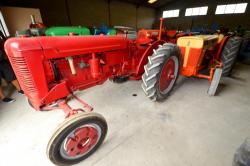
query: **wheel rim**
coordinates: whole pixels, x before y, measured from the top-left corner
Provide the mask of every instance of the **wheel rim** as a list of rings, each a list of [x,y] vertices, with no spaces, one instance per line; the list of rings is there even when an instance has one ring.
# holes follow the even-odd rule
[[[167,94],[172,88],[177,77],[179,65],[178,66],[178,61],[177,57],[173,56],[170,56],[166,61],[161,71],[160,76],[159,87],[160,93],[165,94]]]
[[[65,139],[61,145],[60,149],[60,153],[62,157],[67,159],[71,160],[79,158],[83,156],[89,152],[93,149],[100,139],[101,135],[101,129],[98,125],[94,124],[89,124],[78,127],[69,134],[67,135]]]

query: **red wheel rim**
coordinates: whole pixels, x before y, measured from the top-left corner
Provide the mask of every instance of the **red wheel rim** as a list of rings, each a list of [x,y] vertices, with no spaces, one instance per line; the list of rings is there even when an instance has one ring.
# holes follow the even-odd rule
[[[172,81],[174,81],[176,76],[175,72],[177,65],[176,67],[175,62],[173,58],[169,58],[165,63],[162,69],[160,76],[160,80],[159,84],[160,92],[162,93],[166,93],[166,91],[170,86]]]
[[[70,134],[69,137],[67,137],[65,142],[63,146],[67,156],[67,158],[77,158],[82,156],[90,151],[97,143],[99,139],[100,138],[98,129],[93,126],[88,125],[84,125],[86,126],[78,128],[77,129],[73,131],[74,132]]]

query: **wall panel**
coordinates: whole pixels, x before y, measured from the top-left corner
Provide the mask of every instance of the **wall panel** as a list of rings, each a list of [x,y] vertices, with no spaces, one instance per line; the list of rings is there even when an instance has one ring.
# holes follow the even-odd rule
[[[129,26],[135,28],[152,28],[156,14],[156,10],[152,8],[143,7],[134,5],[134,4],[122,2],[117,0],[111,0],[109,5],[109,0],[35,0],[22,0],[24,1],[16,0],[8,1],[0,2],[5,6],[11,6],[26,7],[39,8],[44,22],[47,26],[61,26],[74,25],[93,26],[108,25],[112,26],[117,25]]]
[[[70,17],[72,25],[79,25],[90,26],[94,25],[97,26],[104,25],[108,25],[108,4],[106,1],[102,0],[70,0],[68,1]]]
[[[174,1],[161,9],[157,14],[157,18],[160,18],[162,16],[162,12],[165,10],[179,9],[181,10],[180,15],[180,17],[176,18],[170,18],[166,19],[166,23],[165,24],[167,28],[172,29],[179,29],[177,28],[184,30],[189,29],[192,27],[197,27],[206,26],[210,27],[212,24],[216,24],[220,26],[229,27],[227,28],[235,29],[238,25],[242,25],[246,28],[250,29],[250,20],[249,22],[250,14],[250,4],[248,4],[248,6],[246,10],[246,13],[242,14],[233,14],[219,15],[215,15],[216,6],[221,4],[238,3],[250,2],[246,0],[205,0],[201,1],[191,0],[187,1],[181,0],[177,0],[179,1]],[[209,6],[208,13],[206,16],[199,16],[185,17],[185,9],[191,7],[199,7],[202,6]]]

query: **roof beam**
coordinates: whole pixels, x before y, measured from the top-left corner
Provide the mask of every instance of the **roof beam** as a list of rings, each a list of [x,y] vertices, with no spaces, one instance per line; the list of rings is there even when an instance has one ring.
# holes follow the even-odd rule
[[[146,2],[148,1],[142,0],[137,1],[125,0],[119,0],[119,1],[128,3],[133,4],[137,6],[143,6],[151,8],[157,8],[153,5],[151,5]]]

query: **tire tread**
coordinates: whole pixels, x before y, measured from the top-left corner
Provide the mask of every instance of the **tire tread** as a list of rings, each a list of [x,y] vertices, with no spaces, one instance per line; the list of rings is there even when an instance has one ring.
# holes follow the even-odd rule
[[[221,55],[221,59],[223,66],[222,76],[224,76],[225,77],[230,75],[234,65],[240,48],[241,42],[241,38],[239,37],[230,37],[226,43],[224,47]]]
[[[149,61],[144,67],[144,73],[142,76],[142,82],[141,86],[144,92],[148,98],[154,101],[160,101],[166,98],[166,96],[163,96],[158,93],[157,88],[158,77],[159,77],[161,70],[162,67],[165,62],[165,61],[171,54],[172,53],[177,52],[178,56],[178,60],[180,57],[180,53],[178,47],[174,44],[170,43],[166,43],[162,45],[156,50],[154,50],[153,55],[148,58],[150,60]]]

